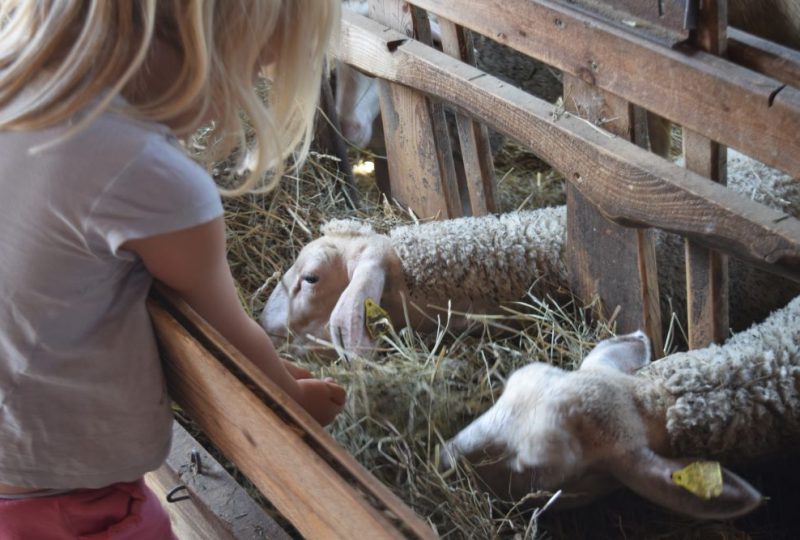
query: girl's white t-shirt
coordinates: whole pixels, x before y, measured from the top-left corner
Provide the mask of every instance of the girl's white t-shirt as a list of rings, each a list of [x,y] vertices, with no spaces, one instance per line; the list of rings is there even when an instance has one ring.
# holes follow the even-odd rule
[[[51,489],[93,488],[136,479],[159,466],[168,454],[171,436],[170,401],[166,393],[154,333],[144,304],[152,279],[138,257],[119,248],[126,241],[197,226],[223,215],[219,192],[209,175],[185,154],[164,125],[136,121],[118,113],[106,112],[82,132],[34,155],[29,149],[51,142],[64,132],[65,126],[39,131],[0,131],[0,483]]]

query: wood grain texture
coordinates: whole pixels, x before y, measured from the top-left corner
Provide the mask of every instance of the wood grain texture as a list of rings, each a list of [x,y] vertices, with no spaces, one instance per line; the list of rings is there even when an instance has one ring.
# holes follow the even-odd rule
[[[552,0],[552,2],[566,8],[597,17],[627,32],[643,36],[667,47],[672,47],[688,38],[689,32],[684,26],[684,3],[691,0]]]
[[[354,538],[358,533],[377,538],[434,538],[433,532],[418,516],[342,449],[306,412],[169,290],[161,285],[147,303],[162,349],[170,394],[213,442],[259,489],[276,508],[305,536],[311,538]]]
[[[685,242],[685,255],[687,279],[687,329],[690,348],[702,348],[714,343],[722,343],[727,337],[729,330],[728,294],[729,284],[727,256],[712,249],[708,249],[687,238]],[[726,184],[727,151],[725,147],[691,130],[683,128],[683,151],[686,168],[702,175],[722,185]],[[698,29],[692,33],[691,39],[695,46],[709,53],[724,55],[727,41],[727,0],[704,0],[698,14]]]
[[[162,467],[145,476],[147,483],[158,495],[170,516],[173,531],[180,540],[290,540],[290,536],[265,512],[209,453],[181,426],[176,421],[173,425],[172,446],[168,458]],[[177,486],[185,486],[177,495],[190,498],[170,503],[165,500],[166,495]],[[198,457],[200,469],[194,472],[190,464],[193,451]]]
[[[569,183],[567,189],[567,266],[570,270],[570,288],[586,303],[596,296],[600,298],[605,316],[609,317],[616,312],[616,333],[628,333],[641,329],[650,337],[655,357],[661,356],[663,345],[653,231],[625,228],[606,219]],[[564,98],[566,109],[623,138],[633,141],[635,134],[634,106],[617,97],[590,86],[579,79],[564,74]]]
[[[572,115],[559,113],[554,106],[438,51],[411,40],[388,52],[386,44],[399,36],[379,23],[354,14],[346,14],[343,19],[342,39],[337,53],[346,61],[375,75],[418,89],[446,100],[461,110],[520,142],[566,176],[608,219],[627,226],[651,226],[692,238],[704,245],[735,255],[744,261],[800,281],[800,220],[751,201],[608,133]],[[791,151],[792,141],[778,146],[773,150],[784,153]]]
[[[496,181],[487,127],[464,114],[456,114],[456,122],[465,181],[470,203],[471,214],[477,216],[496,212]],[[445,53],[471,65],[475,65],[474,49],[469,34],[462,28],[445,19],[440,19],[442,48]]]
[[[548,0],[471,0],[468,6],[448,0],[409,0],[414,4],[465,27],[480,33],[610,92],[659,115],[800,178],[800,137],[796,136],[800,122],[800,90],[793,87],[782,88],[782,83],[711,54],[688,47],[670,49]]]
[[[448,218],[463,215],[457,181],[443,107],[440,103],[431,103],[428,97],[413,89],[382,80],[378,83],[391,193],[392,197],[402,205],[408,207],[418,216],[424,218]],[[413,18],[410,5],[400,0],[369,0],[370,17],[402,32],[397,43],[413,35]],[[394,46],[387,45],[387,51]]]
[[[733,62],[794,87],[800,88],[800,51],[779,45],[764,39],[731,27],[728,31],[727,56]]]

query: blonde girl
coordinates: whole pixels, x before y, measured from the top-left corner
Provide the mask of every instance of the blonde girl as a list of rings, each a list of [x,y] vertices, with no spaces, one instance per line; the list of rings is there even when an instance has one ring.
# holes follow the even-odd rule
[[[145,299],[153,277],[165,282],[324,425],[330,422],[344,405],[345,391],[331,380],[319,380],[281,361],[264,331],[241,309],[225,255],[225,236],[219,192],[204,168],[189,158],[178,141],[212,121],[206,161],[235,153],[247,175],[233,193],[272,187],[287,155],[301,163],[308,147],[324,51],[337,26],[339,0],[0,0],[0,353],[0,538],[64,539],[69,538],[172,538],[167,517],[140,479],[163,462],[170,445],[171,415]],[[259,72],[269,75],[268,108],[253,90]],[[245,124],[254,136],[245,138]]]

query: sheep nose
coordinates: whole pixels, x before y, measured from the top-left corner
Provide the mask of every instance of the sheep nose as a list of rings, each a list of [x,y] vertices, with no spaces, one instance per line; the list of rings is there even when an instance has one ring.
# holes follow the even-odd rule
[[[449,442],[447,443],[439,449],[439,461],[438,470],[441,472],[446,472],[455,468],[457,458],[454,454],[454,450]]]
[[[368,144],[371,137],[371,126],[357,120],[347,119],[341,119],[341,129],[343,137],[359,148],[363,148]]]

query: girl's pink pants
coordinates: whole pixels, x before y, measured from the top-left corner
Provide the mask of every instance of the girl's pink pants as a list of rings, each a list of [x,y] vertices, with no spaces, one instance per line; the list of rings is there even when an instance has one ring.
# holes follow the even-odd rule
[[[14,500],[10,499],[0,499],[0,540],[175,540],[167,513],[161,506],[156,495],[140,480],[135,482],[114,484],[103,488],[78,490],[62,495]]]

